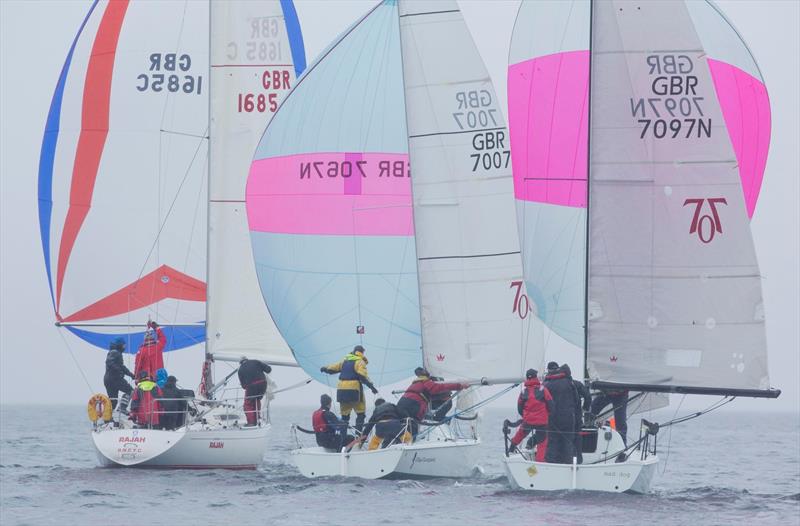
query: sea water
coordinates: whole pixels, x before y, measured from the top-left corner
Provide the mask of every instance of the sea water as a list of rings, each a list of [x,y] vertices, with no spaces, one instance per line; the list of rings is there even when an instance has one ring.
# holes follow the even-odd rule
[[[737,412],[727,408],[660,432],[658,444],[661,461],[649,495],[572,492],[536,493],[511,490],[502,468],[503,443],[501,421],[514,415],[513,407],[506,412],[494,409],[485,412],[480,423],[482,474],[470,479],[388,480],[367,481],[341,478],[311,480],[301,477],[290,462],[288,452],[294,445],[289,424],[308,425],[313,408],[273,407],[269,446],[262,466],[255,471],[110,469],[98,467],[84,407],[69,406],[1,406],[0,411],[0,525],[49,524],[153,524],[186,525],[201,524],[338,525],[443,524],[470,525],[667,524],[699,526],[710,525],[800,525],[800,417],[795,414]],[[662,422],[674,417],[674,410],[660,410],[649,417]],[[638,417],[629,419],[630,435],[638,434]]]

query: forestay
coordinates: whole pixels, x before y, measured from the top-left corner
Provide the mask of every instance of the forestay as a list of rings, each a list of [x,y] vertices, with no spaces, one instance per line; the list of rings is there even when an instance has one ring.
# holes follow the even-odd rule
[[[476,379],[481,378],[520,380],[528,367],[542,367],[541,345],[529,337],[533,331],[527,303],[523,303],[522,268],[512,198],[513,186],[509,143],[505,121],[490,78],[455,1],[399,2],[400,21],[410,157],[414,168],[412,183],[422,321],[422,336],[425,364],[432,373],[450,378]]]
[[[379,386],[408,377],[420,361],[419,321],[407,145],[397,9],[392,1],[379,4],[340,36],[301,77],[266,129],[255,155],[246,189],[247,213],[256,271],[263,296],[275,322],[301,367],[315,379],[325,382],[330,378],[320,373],[320,366],[339,360],[358,343],[366,347],[371,379]]]
[[[216,359],[237,360],[244,355],[273,363],[294,364],[294,360],[286,343],[280,335],[264,303],[254,267],[245,207],[245,191],[251,160],[263,130],[305,66],[305,54],[298,20],[291,0],[239,0],[223,1],[213,0],[211,4],[211,70],[208,265],[208,331],[207,352]]]
[[[768,387],[764,317],[759,270],[748,225],[762,176],[769,133],[768,103],[763,85],[754,75],[753,64],[725,63],[738,57],[749,57],[727,23],[702,23],[719,16],[709,5],[659,0],[648,2],[596,2],[593,7],[591,73],[590,228],[588,362],[593,377],[612,382],[759,390]]]
[[[49,108],[41,150],[38,183],[39,218],[44,259],[56,320],[84,341],[106,350],[111,339],[126,335],[128,352],[135,352],[141,341],[144,324],[149,317],[166,326],[169,351],[204,341],[206,155],[208,84],[208,5],[190,2],[153,3],[120,1],[93,2],[67,54]]]

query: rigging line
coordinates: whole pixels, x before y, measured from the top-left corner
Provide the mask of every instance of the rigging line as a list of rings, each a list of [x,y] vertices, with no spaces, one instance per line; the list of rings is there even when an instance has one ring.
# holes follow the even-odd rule
[[[171,130],[163,129],[163,128],[159,130],[160,133],[176,135],[185,136],[195,138],[205,139],[209,139],[209,137],[206,133],[206,135],[195,134],[186,132],[180,132]]]
[[[203,189],[205,186],[201,180],[201,184],[198,185],[198,192],[193,216],[191,229],[189,231],[189,236],[186,247],[186,255],[184,260],[184,264],[182,268],[183,273],[186,274],[189,266],[189,259],[191,254],[192,244],[198,217]],[[182,303],[183,302],[177,300],[174,313],[173,323],[177,324],[177,320],[179,319],[179,313]],[[204,178],[207,177],[208,160],[207,156],[201,171],[204,175]]]
[[[198,144],[198,145],[188,166],[184,174],[183,178],[169,207],[163,221],[159,227],[155,240],[148,253],[140,270],[138,278],[141,278],[144,272],[151,255],[155,249],[161,234],[172,211],[184,185],[186,182],[203,143],[202,139]]]
[[[80,365],[75,356],[72,349],[67,340],[64,336],[61,330],[57,330],[57,331],[69,353],[72,359],[80,373],[89,390],[90,394],[94,393],[94,390]]]
[[[662,476],[666,471],[669,458],[671,451],[670,445],[671,447],[672,429],[674,429],[670,426],[668,439],[667,440],[667,452],[661,473]],[[673,415],[673,420],[676,419],[678,413],[687,395],[684,394],[681,399]]]

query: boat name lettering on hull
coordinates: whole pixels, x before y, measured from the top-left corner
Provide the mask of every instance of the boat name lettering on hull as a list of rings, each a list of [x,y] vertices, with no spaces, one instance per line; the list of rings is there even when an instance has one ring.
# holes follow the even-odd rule
[[[211,441],[209,444],[209,448],[218,449],[220,449],[224,447],[224,442],[222,441]]]
[[[121,436],[118,441],[121,443],[143,443],[146,441],[146,437],[141,437],[135,436],[131,437],[125,436]]]

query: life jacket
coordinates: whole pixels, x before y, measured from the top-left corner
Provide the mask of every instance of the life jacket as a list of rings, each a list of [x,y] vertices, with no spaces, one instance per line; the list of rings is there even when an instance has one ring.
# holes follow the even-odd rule
[[[318,433],[323,433],[328,432],[328,425],[324,417],[325,409],[321,408],[315,411],[312,416],[312,422],[313,430]]]
[[[132,411],[136,420],[140,425],[147,424],[158,424],[161,408],[158,398],[162,396],[162,392],[155,382],[148,380],[139,382],[134,393],[132,404]]]
[[[518,409],[522,416],[525,423],[532,425],[547,425],[549,416],[548,405],[552,405],[552,397],[548,389],[542,386],[537,378],[532,378],[525,381],[525,387],[518,399]]]
[[[339,381],[359,380],[360,378],[355,369],[356,364],[358,361],[363,359],[363,357],[357,354],[351,353],[344,358],[339,376]]]

